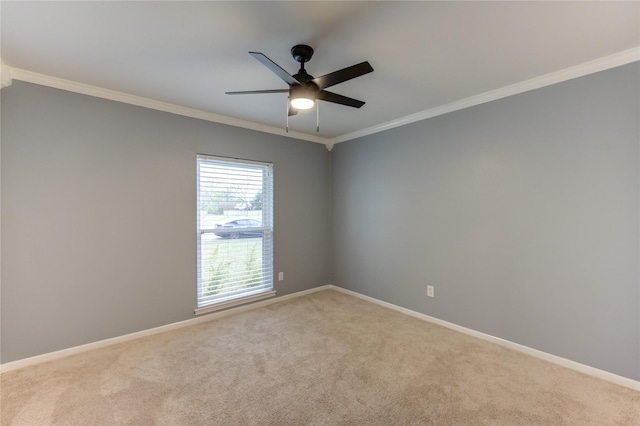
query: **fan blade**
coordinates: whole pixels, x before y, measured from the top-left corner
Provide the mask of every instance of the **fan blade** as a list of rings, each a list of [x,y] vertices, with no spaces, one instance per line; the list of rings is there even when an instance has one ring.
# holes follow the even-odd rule
[[[262,53],[258,52],[249,52],[250,56],[251,55],[266,66],[279,77],[289,85],[299,84],[301,83],[297,80],[286,71]]]
[[[335,103],[352,107],[359,108],[363,106],[365,102],[324,90],[323,90],[318,93],[317,99]]]
[[[247,94],[259,94],[280,93],[288,93],[290,89],[274,89],[270,90],[264,90],[244,91],[240,91],[226,92],[224,93],[230,95]]]
[[[319,88],[321,90],[371,72],[374,70],[367,61],[361,63],[318,77],[312,80]]]
[[[288,116],[292,116],[297,115],[298,111],[298,110],[294,108],[289,105],[288,112]]]

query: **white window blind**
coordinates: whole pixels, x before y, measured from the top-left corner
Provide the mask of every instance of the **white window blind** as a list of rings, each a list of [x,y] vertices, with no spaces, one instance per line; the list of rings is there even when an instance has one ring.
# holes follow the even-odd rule
[[[197,259],[197,304],[196,313],[203,313],[243,302],[273,295],[273,209],[273,187],[272,164],[202,155],[197,155]]]

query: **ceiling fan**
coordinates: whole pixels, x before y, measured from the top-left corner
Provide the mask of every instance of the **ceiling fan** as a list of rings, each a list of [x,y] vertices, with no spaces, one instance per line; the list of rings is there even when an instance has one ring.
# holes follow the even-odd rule
[[[310,60],[314,52],[310,46],[300,44],[291,48],[291,53],[294,59],[301,64],[301,68],[295,75],[291,75],[261,52],[248,52],[255,58],[263,64],[289,85],[289,89],[279,89],[225,92],[230,95],[247,94],[289,93],[288,116],[296,115],[298,111],[312,108],[317,101],[321,100],[357,108],[363,107],[365,102],[324,90],[332,86],[374,71],[367,61],[315,78],[308,74],[304,64]]]

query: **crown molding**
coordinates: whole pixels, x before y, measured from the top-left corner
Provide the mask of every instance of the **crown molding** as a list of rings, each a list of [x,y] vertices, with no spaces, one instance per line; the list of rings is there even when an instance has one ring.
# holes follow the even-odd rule
[[[0,59],[0,88],[3,88],[11,85],[12,81],[11,68],[9,67]]]
[[[168,103],[76,82],[3,65],[2,70],[3,77],[8,76],[8,84],[13,79],[125,103],[180,115],[281,136],[323,144],[330,152],[335,144],[377,133],[459,110],[562,82],[631,63],[640,60],[640,47],[635,47],[618,53],[501,88],[476,95],[446,104],[404,117],[354,132],[331,138],[325,138],[294,131],[287,132],[280,128]]]
[[[243,120],[209,112],[177,105],[99,87],[63,79],[16,68],[10,68],[10,75],[12,79],[50,87],[96,97],[148,108],[161,111],[204,120],[281,136],[323,144],[327,144],[327,139],[294,131],[286,132],[284,129]]]
[[[640,60],[640,46],[611,55],[578,65],[521,82],[459,100],[391,121],[337,137],[327,142],[327,146],[380,132],[430,118],[518,94],[569,80],[635,62]]]

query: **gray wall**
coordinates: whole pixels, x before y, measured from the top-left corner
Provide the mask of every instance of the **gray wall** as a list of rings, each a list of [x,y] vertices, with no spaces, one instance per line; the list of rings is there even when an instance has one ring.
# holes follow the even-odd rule
[[[196,152],[274,162],[275,232],[275,270],[285,272],[285,282],[274,281],[278,296],[329,283],[330,154],[323,145],[226,126],[16,81],[2,90],[1,215],[2,222],[1,357],[2,363],[192,318],[196,300],[196,227],[195,172]]]
[[[636,380],[640,379],[639,208],[639,115],[640,71],[638,63],[628,65],[336,145],[333,151],[334,284],[432,316]],[[435,298],[426,298],[426,284],[435,285]]]
[[[2,214],[1,363],[11,361],[191,318],[195,302],[195,154],[202,153],[275,162],[275,268],[285,272],[285,282],[274,282],[279,296],[330,282],[429,315],[634,379],[640,379],[639,198],[639,67],[637,63],[339,144],[329,153],[322,145],[216,124],[15,81],[12,86],[2,89],[1,203]],[[435,285],[435,299],[426,298],[426,284]]]

